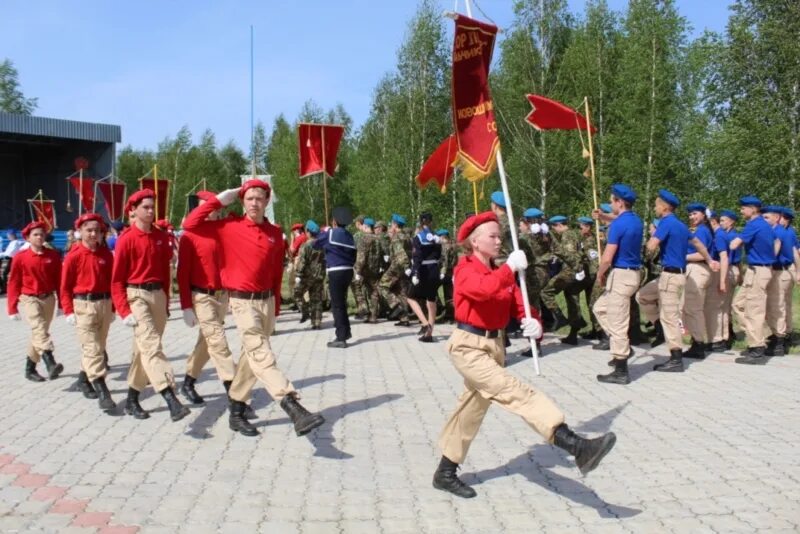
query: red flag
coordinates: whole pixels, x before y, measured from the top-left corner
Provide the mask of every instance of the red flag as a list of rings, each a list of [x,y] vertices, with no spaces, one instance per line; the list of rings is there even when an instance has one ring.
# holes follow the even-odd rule
[[[539,95],[528,94],[526,96],[533,108],[525,120],[537,130],[546,130],[557,129],[562,130],[587,129],[587,119],[575,110],[561,103]],[[592,126],[591,130],[593,134],[597,130]]]
[[[338,151],[344,132],[344,127],[340,125],[330,125],[299,123],[298,130],[300,173],[301,178],[324,171],[329,177],[333,177],[336,169],[336,162]]]
[[[457,162],[464,176],[472,182],[485,178],[494,171],[499,141],[488,80],[488,76],[497,30],[496,26],[477,21],[458,14],[455,21],[455,31],[453,51],[452,84],[452,112],[458,146]]]
[[[53,200],[35,199],[30,199],[28,200],[32,213],[32,218],[37,221],[43,222],[47,227],[46,232],[49,233],[55,229],[56,225]]]
[[[157,180],[158,188],[155,185],[156,181],[152,178],[142,178],[140,181],[140,185],[141,189],[150,189],[156,193],[155,203],[156,209],[156,219],[165,219],[167,215],[168,198],[169,190],[169,180],[161,179]]]
[[[105,202],[106,210],[109,220],[119,220],[124,215],[125,197],[124,199],[126,187],[124,183],[103,181],[96,184],[99,188]]]
[[[456,160],[458,149],[457,141],[455,135],[449,135],[435,150],[426,161],[416,178],[417,183],[420,188],[424,188],[432,181],[436,181],[441,191],[445,192],[447,184],[452,177],[454,170],[453,166]]]
[[[71,177],[70,182],[81,200],[84,212],[94,212],[94,179],[87,177]]]

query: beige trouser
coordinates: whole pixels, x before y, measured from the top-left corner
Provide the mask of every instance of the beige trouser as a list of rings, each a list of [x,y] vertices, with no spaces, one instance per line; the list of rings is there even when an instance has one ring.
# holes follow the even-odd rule
[[[789,272],[791,272],[792,278],[792,282],[789,289],[788,298],[786,306],[786,321],[787,335],[791,335],[793,328],[793,309],[792,302],[793,290],[797,274],[793,264],[790,268]]]
[[[228,303],[227,292],[219,291],[214,295],[197,292],[192,293],[193,308],[198,321],[199,329],[198,338],[195,346],[186,363],[186,374],[194,378],[198,378],[203,368],[210,358],[212,359],[220,379],[224,382],[233,380],[235,373],[235,364],[225,336],[224,324]]]
[[[733,311],[739,323],[743,326],[745,330],[748,348],[765,347],[764,325],[766,317],[767,301],[767,289],[772,277],[773,270],[768,266],[757,266],[755,267],[748,267],[744,276],[742,287],[733,301]]]
[[[161,340],[164,332],[167,320],[166,296],[163,290],[151,291],[137,288],[127,287],[127,298],[133,315],[138,324],[134,327],[134,351],[128,375],[128,386],[140,392],[150,383],[158,393],[174,385],[174,375],[172,369],[163,352]]]
[[[90,382],[106,376],[107,370],[104,359],[104,355],[109,328],[113,317],[111,298],[97,301],[91,301],[75,299],[73,303],[77,332],[82,354],[81,367]]]
[[[27,352],[28,357],[33,361],[39,363],[42,352],[54,350],[54,345],[49,332],[49,328],[53,318],[55,310],[55,296],[51,294],[42,300],[34,296],[20,295],[19,300],[26,318],[31,328],[31,340],[28,347]]]
[[[709,341],[715,343],[727,340],[729,336],[729,332],[731,305],[736,287],[736,272],[734,267],[730,267],[726,275],[726,292],[722,294],[719,290],[720,272],[712,272],[710,284],[706,294],[705,316],[707,333]]]
[[[639,288],[640,280],[640,271],[614,268],[609,274],[606,281],[605,290],[595,303],[593,310],[599,324],[609,337],[610,341],[610,350],[613,357],[617,359],[628,359],[630,352],[630,344],[628,334],[630,322],[630,300],[636,293]]]
[[[793,274],[791,270],[774,270],[767,290],[768,294],[767,299],[766,321],[773,335],[782,338],[786,336],[791,327],[786,321],[787,311],[787,307],[791,307],[792,292],[793,286]]]
[[[660,321],[664,336],[670,350],[682,349],[682,337],[680,323],[681,311],[681,302],[686,282],[686,274],[672,273],[662,271],[658,278],[649,282],[638,291],[637,298],[640,308],[650,322]]]
[[[512,413],[519,415],[535,430],[551,443],[555,429],[564,422],[564,415],[551,399],[544,394],[523,383],[504,369],[505,348],[502,336],[491,339],[455,329],[449,339],[447,347],[452,363],[464,378],[465,390],[459,398],[456,409],[447,422],[439,438],[439,445],[444,456],[456,463],[462,463],[492,401]]]
[[[230,400],[246,402],[256,381],[259,380],[273,399],[279,403],[287,394],[295,393],[295,389],[283,373],[277,368],[275,355],[270,348],[269,337],[275,326],[275,301],[273,296],[268,299],[241,299],[231,297],[230,307],[241,338],[241,348],[242,354],[229,393]]]
[[[712,271],[705,263],[694,262],[687,264],[684,298],[683,313],[684,325],[692,339],[700,343],[707,343],[706,318],[705,308],[706,304],[706,296],[712,280]]]

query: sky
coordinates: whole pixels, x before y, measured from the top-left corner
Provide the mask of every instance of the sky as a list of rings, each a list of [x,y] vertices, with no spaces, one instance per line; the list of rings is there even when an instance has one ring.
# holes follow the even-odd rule
[[[214,132],[219,145],[231,140],[247,152],[250,136],[250,26],[254,26],[254,105],[256,121],[262,121],[268,132],[280,112],[293,121],[305,101],[312,99],[326,110],[341,102],[359,127],[369,114],[373,90],[382,76],[396,66],[396,56],[417,6],[417,0],[233,0],[227,1],[199,0],[115,2],[104,0],[4,0],[0,29],[0,59],[9,58],[17,67],[23,94],[40,99],[35,115],[121,125],[123,145],[151,149],[187,124],[196,140],[207,127]],[[676,0],[679,10],[692,27],[691,37],[701,35],[705,29],[724,32],[730,0]],[[511,26],[513,0],[480,0],[477,5],[502,29]],[[584,0],[567,0],[571,12],[582,13]],[[624,11],[627,0],[608,0],[612,10]],[[454,0],[437,0],[443,11],[454,9]],[[474,7],[474,18],[483,18]],[[457,2],[463,13],[464,1]]]

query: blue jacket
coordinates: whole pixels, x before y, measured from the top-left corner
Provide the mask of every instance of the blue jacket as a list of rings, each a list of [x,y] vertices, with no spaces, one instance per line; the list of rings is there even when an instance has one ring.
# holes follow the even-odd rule
[[[353,236],[344,228],[337,227],[329,229],[328,231],[319,233],[312,246],[317,249],[321,249],[325,252],[326,270],[329,271],[352,269],[356,259],[356,248]]]

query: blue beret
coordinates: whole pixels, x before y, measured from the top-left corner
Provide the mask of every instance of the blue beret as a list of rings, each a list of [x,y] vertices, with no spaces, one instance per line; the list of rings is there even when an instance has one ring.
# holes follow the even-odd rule
[[[577,219],[578,222],[582,224],[590,225],[594,224],[594,220],[591,217],[583,216]]]
[[[544,217],[544,214],[540,209],[536,208],[527,208],[523,213],[523,217],[526,218],[540,218]]]
[[[375,223],[374,219],[370,218],[365,218],[363,222],[363,224],[371,227],[374,227]]]
[[[634,203],[636,201],[637,197],[636,193],[628,186],[624,184],[618,183],[612,185],[611,189],[611,193],[616,197],[630,203]]]
[[[686,209],[689,213],[696,211],[705,212],[706,208],[706,205],[699,202],[692,202],[687,204]]]
[[[713,218],[717,219],[718,218],[717,215],[718,215],[716,211],[711,209],[708,209],[707,211],[707,215],[709,218]]]
[[[762,203],[760,199],[753,195],[749,195],[740,198],[739,201],[740,206],[753,206],[758,208],[762,208]]]
[[[658,193],[658,198],[659,198],[674,208],[676,208],[680,205],[680,201],[677,196],[665,189],[660,189]]]
[[[603,203],[598,206],[603,213],[610,214],[613,212],[612,207],[610,203]]]
[[[795,218],[795,214],[793,210],[792,209],[787,207],[783,207],[782,210],[782,216],[785,218],[789,219],[793,219]]]
[[[406,220],[403,216],[396,214],[392,214],[391,219],[391,221],[395,223],[400,226],[405,226],[406,224]]]
[[[720,210],[719,214],[722,218],[722,216],[727,217],[735,221],[738,220],[738,215],[734,212],[732,210],[725,209],[721,210]]]
[[[492,202],[502,208],[506,208],[506,204],[504,196],[502,191],[496,191],[491,194],[490,198]]]
[[[319,233],[320,229],[319,225],[313,220],[308,220],[305,225],[305,229],[312,234],[316,234]]]
[[[446,229],[437,229],[434,233],[438,236],[449,236],[449,231]]]
[[[562,223],[566,223],[568,219],[568,218],[562,215],[557,215],[552,217],[547,221],[551,224]]]
[[[782,213],[782,209],[780,206],[774,205],[768,205],[766,206],[765,206],[761,209],[762,213],[775,213],[779,215],[783,214]]]

